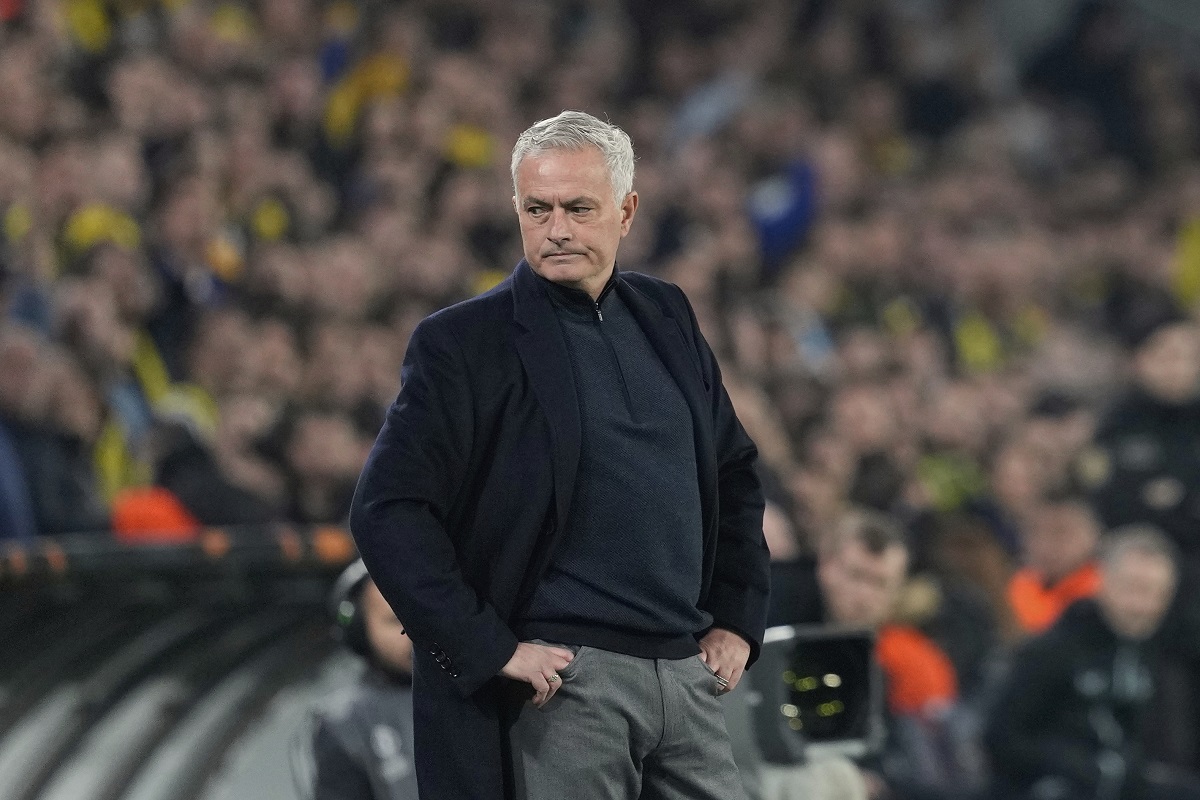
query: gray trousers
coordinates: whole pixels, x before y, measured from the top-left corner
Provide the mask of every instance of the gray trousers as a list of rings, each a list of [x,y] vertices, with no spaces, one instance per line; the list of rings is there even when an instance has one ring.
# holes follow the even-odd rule
[[[517,800],[561,800],[572,797],[607,800],[738,800],[745,797],[727,733],[718,695],[718,683],[710,669],[697,656],[676,660],[638,658],[595,648],[570,646],[576,653],[572,662],[559,673],[563,684],[541,710],[525,702],[510,732]]]

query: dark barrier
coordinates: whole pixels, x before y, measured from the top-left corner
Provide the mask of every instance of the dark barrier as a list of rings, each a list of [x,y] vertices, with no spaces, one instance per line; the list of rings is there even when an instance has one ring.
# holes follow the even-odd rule
[[[284,687],[309,680],[333,650],[324,598],[334,577],[355,555],[352,541],[344,529],[283,526],[207,529],[186,543],[122,543],[106,536],[86,535],[44,540],[29,546],[0,544],[0,796],[6,800],[115,800],[119,798],[197,799],[245,729]]]
[[[247,567],[268,571],[319,572],[342,567],[355,557],[354,543],[346,530],[336,527],[298,527],[287,525],[203,529],[191,541],[163,543],[124,543],[105,535],[83,534],[41,539],[31,544],[7,541],[0,543],[0,585],[33,582],[68,576],[100,578],[134,574],[181,575],[217,574]]]

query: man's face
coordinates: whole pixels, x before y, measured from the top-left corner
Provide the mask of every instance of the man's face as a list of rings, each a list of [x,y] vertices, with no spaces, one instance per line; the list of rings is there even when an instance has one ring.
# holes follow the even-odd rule
[[[401,624],[373,581],[368,580],[363,590],[362,609],[368,640],[374,653],[381,663],[390,670],[406,673],[412,673],[413,647]]]
[[[818,574],[821,590],[831,622],[846,626],[875,628],[887,621],[903,584],[907,568],[907,554],[902,546],[890,546],[879,553],[873,553],[856,539],[842,544],[839,550],[821,555]]]
[[[1148,393],[1162,400],[1173,403],[1184,403],[1195,397],[1200,376],[1200,338],[1190,324],[1175,324],[1164,328],[1153,335],[1137,352],[1134,359],[1134,369],[1138,380]]]
[[[638,204],[637,192],[630,192],[619,207],[615,202],[610,177],[601,152],[594,146],[578,150],[555,149],[526,157],[517,168],[514,206],[518,214],[525,258],[536,273],[551,281],[588,292],[595,299],[611,275],[619,242],[628,232]]]
[[[1048,504],[1039,508],[1031,515],[1029,523],[1022,531],[1022,542],[1026,563],[1051,581],[1059,580],[1083,565],[1093,556],[1100,533],[1097,523],[1088,509],[1079,503],[1068,502]]]
[[[1121,637],[1136,640],[1145,639],[1157,631],[1170,605],[1175,589],[1175,571],[1169,561],[1161,556],[1131,550],[1119,557],[1116,562],[1102,567],[1102,583],[1096,599],[1110,627]]]

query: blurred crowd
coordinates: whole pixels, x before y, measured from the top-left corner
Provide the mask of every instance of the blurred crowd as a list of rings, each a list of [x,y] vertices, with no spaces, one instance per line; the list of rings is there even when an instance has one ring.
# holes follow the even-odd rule
[[[1200,77],[1172,50],[1108,4],[1082,3],[1055,38],[1019,60],[999,36],[982,0],[629,0],[406,0],[5,0],[0,18],[0,539],[94,531],[132,538],[245,522],[342,523],[358,473],[396,386],[408,334],[424,314],[495,285],[521,257],[507,156],[520,130],[567,107],[598,113],[629,131],[638,157],[639,216],[619,255],[622,268],[658,274],[684,287],[722,364],[726,387],[762,455],[772,555],[782,563],[809,555],[851,507],[885,513],[907,533],[913,576],[894,613],[940,642],[957,672],[955,692],[966,695],[984,683],[989,653],[1049,624],[1067,601],[1095,592],[1096,577],[1079,576],[1098,533],[1127,523],[1154,523],[1184,554],[1183,596],[1200,546],[1200,345],[1191,314],[1200,300]]]

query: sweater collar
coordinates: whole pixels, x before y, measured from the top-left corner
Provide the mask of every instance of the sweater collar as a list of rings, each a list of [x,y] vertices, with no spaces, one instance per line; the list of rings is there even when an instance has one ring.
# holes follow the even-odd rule
[[[597,309],[606,308],[605,304],[618,282],[618,269],[615,264],[612,273],[595,302],[586,291],[556,283],[534,273],[538,280],[546,289],[548,295],[557,310],[567,312],[571,315],[589,319],[594,318]]]

